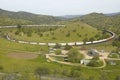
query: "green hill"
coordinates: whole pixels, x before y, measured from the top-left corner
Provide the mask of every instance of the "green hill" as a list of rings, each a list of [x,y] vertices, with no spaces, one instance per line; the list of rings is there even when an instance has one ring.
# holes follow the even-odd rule
[[[23,29],[24,31],[19,33],[18,35],[15,34],[17,30],[18,29],[11,30],[13,31],[9,30],[9,32],[10,36],[15,39],[19,40],[30,41],[46,42],[68,42],[83,41],[86,37],[89,42],[89,39],[95,37],[96,34],[102,34],[101,31],[99,31],[96,29],[84,23],[79,21],[80,22],[68,21],[63,21],[57,24],[63,24],[67,26],[63,27],[59,27],[53,28],[49,26],[48,27],[42,26],[44,27],[33,27],[29,28],[25,27],[27,28],[23,27]],[[29,31],[33,33],[30,33],[30,37],[27,33],[28,32],[29,32]],[[47,29],[46,30],[45,32],[43,28]]]
[[[101,13],[92,13],[87,15],[86,15],[76,19],[77,20],[81,20],[81,21],[86,23],[90,25],[99,29],[108,29],[113,31],[119,34],[120,30],[119,27],[120,29],[120,14],[118,14],[111,16],[113,15],[109,16]]]

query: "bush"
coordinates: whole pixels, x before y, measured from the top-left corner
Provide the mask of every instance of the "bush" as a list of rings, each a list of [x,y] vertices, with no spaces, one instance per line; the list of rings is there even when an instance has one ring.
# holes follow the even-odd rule
[[[74,48],[75,49],[71,49],[68,53],[68,61],[75,63],[79,63],[81,59],[83,59],[84,56],[76,49]]]
[[[57,44],[53,47],[56,48],[61,48],[61,45],[59,44]]]
[[[19,35],[20,32],[17,30],[15,33],[15,35]]]
[[[103,65],[102,61],[99,60],[95,61],[97,60],[92,60],[86,65],[88,66],[95,67],[99,67]]]
[[[43,37],[43,34],[42,33],[38,33],[39,36],[42,37]]]
[[[66,45],[64,49],[65,50],[69,50],[73,47],[72,46]]]
[[[66,37],[70,37],[70,33],[68,33],[67,32]]]
[[[56,40],[56,37],[52,37],[52,40]]]
[[[0,70],[3,70],[3,66],[0,66]]]
[[[71,31],[75,32],[78,30],[75,29]]]
[[[98,56],[94,56],[96,57],[93,57],[91,61],[87,64],[87,66],[96,67],[102,66],[103,64],[102,60],[101,62]]]
[[[30,33],[29,31],[27,34],[28,37],[31,37],[32,35],[31,31]]]
[[[41,75],[44,75],[49,74],[49,69],[45,67],[38,67],[37,69],[36,67],[35,74]]]

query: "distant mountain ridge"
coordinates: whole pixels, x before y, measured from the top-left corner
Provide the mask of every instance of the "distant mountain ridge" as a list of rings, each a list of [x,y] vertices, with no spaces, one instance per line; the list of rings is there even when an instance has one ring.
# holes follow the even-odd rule
[[[59,21],[59,19],[52,16],[44,15],[35,14],[27,12],[21,11],[18,12],[8,11],[1,9],[0,10],[0,25],[4,25],[4,23],[10,23],[8,24],[9,26],[11,22],[11,25],[22,24],[49,24],[53,23],[57,21]]]
[[[104,14],[108,16],[112,16],[119,15],[120,13],[120,12],[115,12],[117,13],[112,13]]]
[[[108,15],[101,13],[91,13],[89,14],[88,14],[78,18],[75,18],[72,20],[77,21],[81,21],[88,24],[89,25],[90,25],[98,29],[105,29],[114,31],[115,33],[119,33],[120,31],[120,14],[119,13],[115,14],[115,12],[113,16],[113,14],[108,16]]]
[[[79,20],[90,25],[94,27],[100,27],[109,26],[113,26],[118,25],[120,20],[120,12],[116,13],[105,14],[101,13],[92,13],[84,15],[73,15],[57,16],[53,16],[45,15],[35,14],[27,12],[21,11],[17,12],[9,11],[1,9],[0,10],[0,25],[11,25],[24,24],[22,25],[29,24],[27,25],[32,24],[55,24],[57,22],[64,20],[77,20],[75,21]],[[114,25],[113,24],[114,22]]]

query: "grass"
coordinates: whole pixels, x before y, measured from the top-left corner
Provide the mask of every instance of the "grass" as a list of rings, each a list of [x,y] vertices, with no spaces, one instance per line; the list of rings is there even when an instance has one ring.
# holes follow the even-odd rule
[[[22,50],[25,51],[36,51],[40,49],[39,48],[36,50],[34,48],[37,46],[33,45],[31,45],[25,44],[27,45],[22,45],[17,43],[6,41],[5,39],[1,39],[0,37],[0,48],[4,48],[4,49],[0,49],[0,66],[4,67],[3,68],[3,70],[0,70],[0,72],[10,73],[15,72],[17,72],[24,75],[26,78],[25,74],[30,76],[30,80],[36,80],[36,78],[34,76],[34,70],[39,67],[46,67],[50,70],[50,74],[52,74],[53,76],[53,74],[57,76],[57,75],[66,76],[70,76],[71,70],[74,70],[75,71],[79,69],[78,74],[81,76],[86,78],[87,79],[91,76],[95,77],[94,78],[94,80],[99,80],[99,78],[102,72],[103,73],[108,73],[100,69],[94,70],[95,69],[90,69],[79,67],[74,67],[74,68],[71,66],[64,65],[52,62],[47,62],[44,55],[40,55],[35,59],[27,60],[21,59],[17,59],[11,58],[6,56],[6,54],[14,52],[15,51],[11,51],[15,49],[22,51]],[[115,66],[109,66],[103,70],[112,70],[119,69],[120,67],[120,65],[117,65],[117,67]],[[117,73],[113,72],[115,74],[111,77],[111,73],[107,74],[107,76],[110,76],[110,78],[107,79],[109,80],[113,80],[119,73],[120,75],[120,72],[118,71],[115,72]],[[30,46],[30,48],[29,49],[25,49],[24,46]],[[8,43],[11,44],[11,45],[7,46]],[[5,45],[3,47],[3,44],[7,44]],[[35,50],[31,50],[32,48]],[[16,45],[17,46],[14,46],[12,45]],[[10,50],[6,49],[9,48]],[[38,46],[41,47],[43,46]],[[5,48],[6,50],[4,50]],[[1,42],[2,41],[4,42]],[[118,62],[119,64],[119,61]]]
[[[0,50],[13,51],[24,51],[37,52],[43,50],[43,51],[47,51],[48,47],[46,46],[33,45],[27,44],[21,44],[14,42],[7,41],[6,39],[2,38],[0,38],[0,43],[1,41],[0,46]]]

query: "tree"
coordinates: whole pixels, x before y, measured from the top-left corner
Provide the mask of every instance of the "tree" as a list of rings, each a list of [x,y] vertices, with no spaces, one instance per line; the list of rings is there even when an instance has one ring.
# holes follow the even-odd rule
[[[3,66],[0,66],[0,71],[4,69]]]
[[[17,26],[18,29],[21,29],[22,26],[19,24]]]
[[[43,37],[43,34],[39,32],[38,35],[41,37]]]
[[[21,32],[22,31],[22,27],[19,23],[17,26],[18,31]]]
[[[66,35],[66,37],[70,37],[70,34],[69,31]]]
[[[115,80],[120,80],[120,76],[116,76]]]
[[[81,37],[81,34],[77,33],[77,36],[80,37]]]
[[[89,41],[93,42],[95,40],[92,36],[89,40]]]
[[[67,45],[66,44],[64,50],[70,50],[72,47],[73,46]]]
[[[88,41],[88,38],[84,38],[83,40],[84,44]]]
[[[104,64],[100,61],[100,60],[98,56],[94,56],[91,60],[87,65],[88,66],[94,67],[98,67]]]
[[[15,33],[15,35],[19,35],[20,31],[17,30]]]
[[[53,36],[52,39],[52,40],[56,40],[57,38]]]
[[[88,80],[94,80],[94,76],[89,76]]]
[[[83,57],[83,55],[75,48],[73,49],[71,49],[68,53],[68,61],[75,63],[79,63],[80,61]]]
[[[56,44],[54,47],[55,48],[61,48],[61,45],[57,43]]]
[[[71,31],[75,32],[78,30],[74,29]]]
[[[32,29],[28,29],[27,32],[27,36],[30,37],[31,37],[33,32]]]

